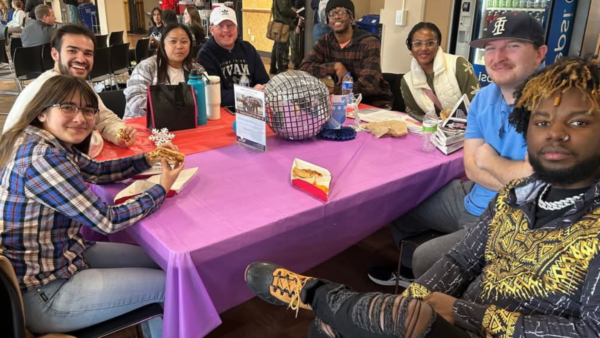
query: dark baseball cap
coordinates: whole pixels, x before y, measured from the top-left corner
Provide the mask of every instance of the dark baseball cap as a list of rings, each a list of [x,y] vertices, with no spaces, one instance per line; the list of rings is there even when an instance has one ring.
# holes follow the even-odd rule
[[[544,29],[538,21],[530,15],[522,11],[516,12],[508,12],[491,21],[485,33],[485,37],[474,41],[470,42],[470,47],[480,48],[484,48],[487,43],[499,39],[514,39],[532,42],[540,46],[545,44],[544,37]]]

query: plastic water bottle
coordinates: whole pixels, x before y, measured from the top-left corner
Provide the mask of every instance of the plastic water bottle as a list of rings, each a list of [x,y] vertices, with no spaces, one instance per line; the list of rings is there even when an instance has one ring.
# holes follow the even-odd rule
[[[199,71],[193,68],[190,73],[189,79],[187,83],[192,86],[194,93],[197,109],[197,125],[199,126],[208,124],[207,123],[206,102],[205,83]]]
[[[343,77],[341,89],[342,91],[341,95],[347,95],[348,99],[347,100],[347,104],[350,105],[353,103],[354,94],[353,93],[353,79],[350,72],[346,72],[346,75]]]
[[[239,85],[243,87],[250,87],[250,81],[246,74],[243,74],[240,79],[239,81]]]
[[[431,152],[436,148],[431,139],[433,135],[437,130],[438,122],[439,124],[439,119],[437,115],[434,110],[431,110],[424,116],[422,126],[423,124],[422,135],[422,150],[427,152]]]

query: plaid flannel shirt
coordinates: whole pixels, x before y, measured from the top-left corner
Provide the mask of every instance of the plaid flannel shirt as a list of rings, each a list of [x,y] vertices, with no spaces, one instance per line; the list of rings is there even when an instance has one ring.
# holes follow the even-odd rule
[[[325,35],[318,40],[309,54],[302,62],[300,69],[318,78],[324,78],[328,76],[335,77],[334,63],[341,62],[351,74],[354,80],[354,94],[362,93],[363,102],[382,108],[391,108],[392,100],[392,95],[389,84],[384,79],[381,71],[380,50],[380,43],[378,39],[369,33],[354,27],[353,35],[351,41],[342,49],[336,40],[333,32]],[[341,94],[341,86],[336,84],[334,90],[335,94]]]
[[[0,254],[6,256],[13,264],[21,289],[32,289],[60,278],[69,278],[79,271],[88,268],[82,256],[86,248],[86,244],[79,231],[82,224],[104,234],[110,234],[125,228],[155,211],[165,198],[166,192],[162,186],[156,185],[144,193],[121,204],[113,206],[106,204],[89,189],[86,183],[103,183],[125,179],[150,168],[143,154],[128,158],[101,162],[97,162],[73,148],[69,150],[50,133],[29,125],[16,142],[14,155],[0,171]]]

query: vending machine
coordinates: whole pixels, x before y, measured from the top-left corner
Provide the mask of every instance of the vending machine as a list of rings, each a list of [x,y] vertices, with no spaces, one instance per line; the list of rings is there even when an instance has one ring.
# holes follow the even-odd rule
[[[525,11],[540,22],[545,31],[545,38],[548,51],[546,58],[546,65],[552,64],[560,57],[568,54],[571,35],[573,29],[577,0],[455,0],[461,2],[455,6],[448,49],[449,53],[463,56],[471,62],[482,87],[492,82],[485,69],[484,49],[470,47],[469,42],[484,37],[488,26],[491,21],[509,11]]]

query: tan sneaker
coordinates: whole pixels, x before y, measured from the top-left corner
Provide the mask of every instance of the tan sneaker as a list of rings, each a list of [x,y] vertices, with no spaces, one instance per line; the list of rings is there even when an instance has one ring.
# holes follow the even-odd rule
[[[251,264],[246,268],[245,275],[245,280],[248,287],[260,298],[272,304],[279,305],[286,305],[293,310],[295,310],[297,315],[300,308],[312,310],[311,306],[302,302],[300,296],[303,288],[309,280],[313,278],[296,274],[276,264],[267,262],[256,262]]]

